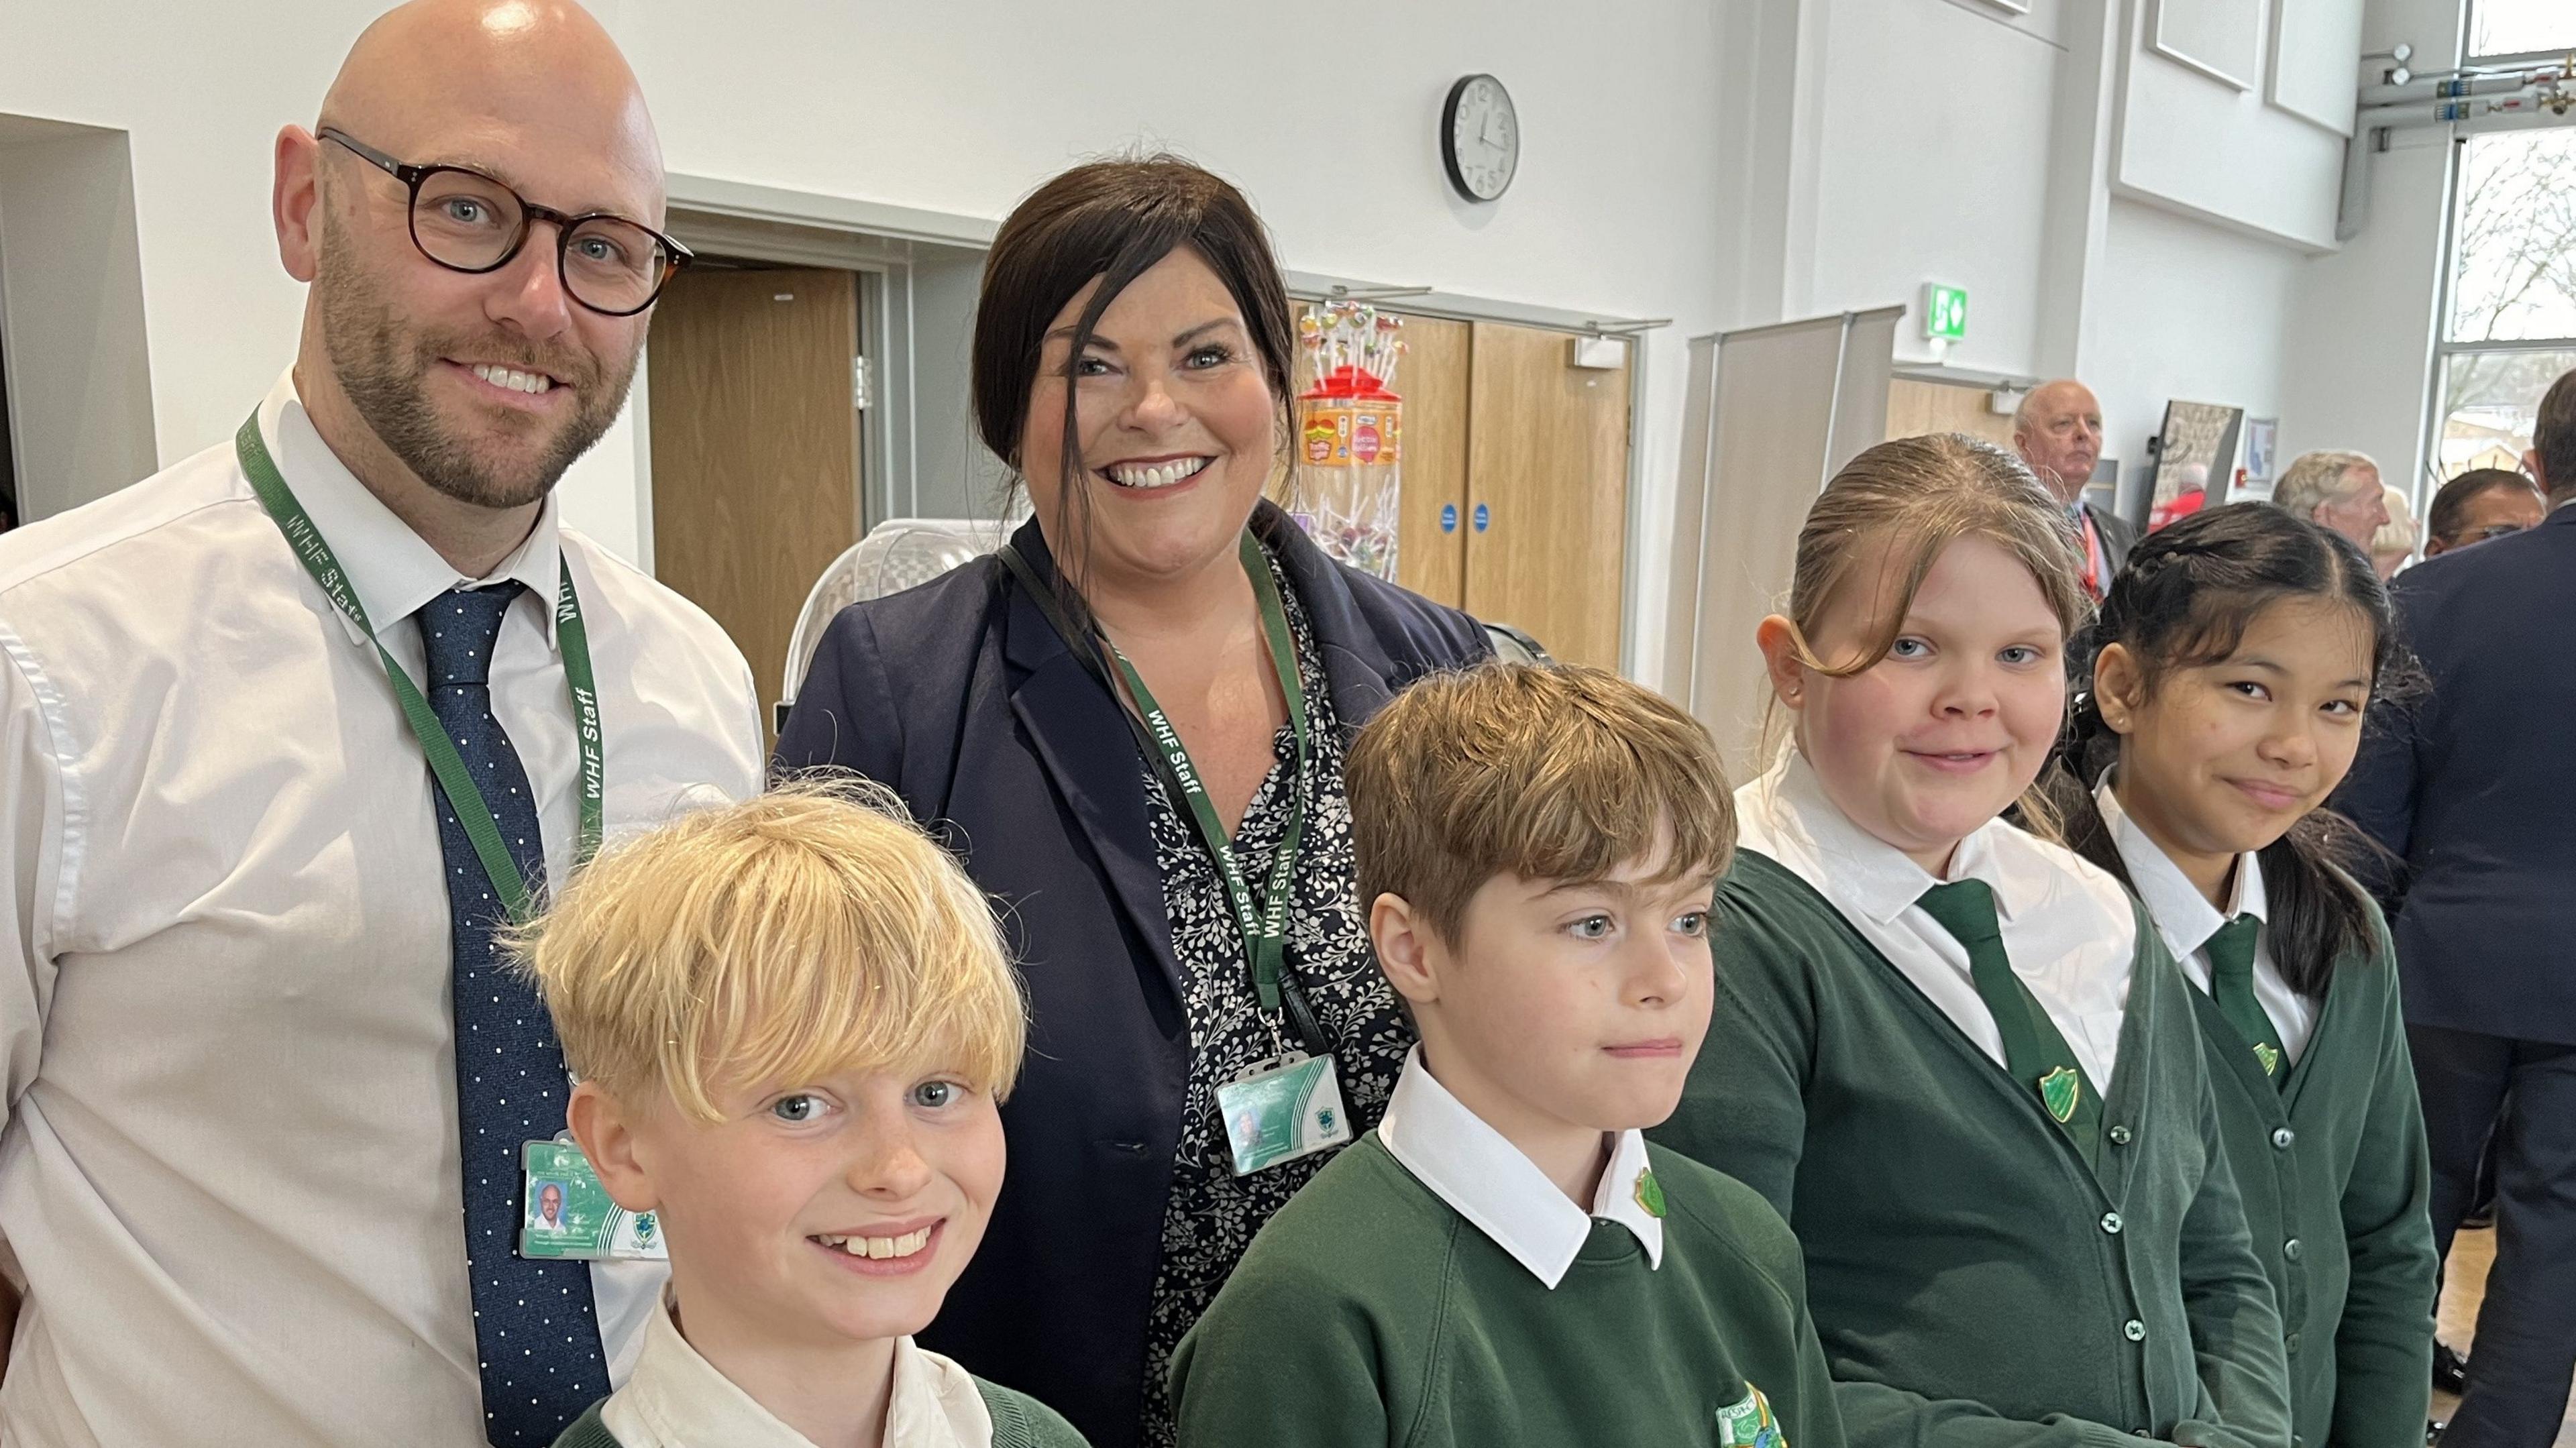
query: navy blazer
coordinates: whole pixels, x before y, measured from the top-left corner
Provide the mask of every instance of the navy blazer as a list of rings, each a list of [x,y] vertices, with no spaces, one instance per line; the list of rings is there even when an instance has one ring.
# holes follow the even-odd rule
[[[2570,969],[2570,941],[2576,941],[2576,650],[2569,646],[2576,613],[2576,508],[2561,507],[2534,529],[2431,559],[2397,577],[2393,589],[2404,636],[2429,677],[2416,695],[2373,708],[2373,728],[2335,804],[2406,863],[2405,879],[2390,883],[2406,1017],[2410,1023],[2512,1038],[2576,1045],[2576,969]]]
[[[830,625],[778,742],[779,767],[844,766],[897,789],[917,818],[946,827],[978,885],[997,898],[1030,998],[1029,1048],[1017,1090],[1002,1110],[1010,1153],[1007,1181],[981,1249],[922,1341],[980,1375],[1054,1406],[1100,1448],[1138,1442],[1147,1320],[1192,1048],[1149,820],[1143,760],[1119,704],[1060,637],[998,559],[986,556],[914,590],[848,607]],[[1276,507],[1264,502],[1251,520],[1306,609],[1341,726],[1353,731],[1413,679],[1490,656],[1485,632],[1468,616],[1332,562]],[[1034,523],[1012,540],[1038,577],[1053,582],[1054,563]]]

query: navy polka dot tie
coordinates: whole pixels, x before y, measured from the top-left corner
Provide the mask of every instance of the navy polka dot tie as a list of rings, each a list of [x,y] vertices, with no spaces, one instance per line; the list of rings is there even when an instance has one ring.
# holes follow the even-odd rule
[[[544,1448],[609,1388],[587,1264],[577,1261],[529,1261],[517,1257],[523,1142],[550,1140],[565,1127],[566,1071],[554,1029],[535,993],[502,970],[491,945],[504,910],[445,791],[434,789],[452,924],[452,991],[464,1224],[487,1435],[495,1448]],[[427,654],[427,697],[480,790],[533,897],[543,890],[544,858],[538,818],[526,772],[491,708],[489,666],[503,620],[521,584],[445,592],[416,615]]]

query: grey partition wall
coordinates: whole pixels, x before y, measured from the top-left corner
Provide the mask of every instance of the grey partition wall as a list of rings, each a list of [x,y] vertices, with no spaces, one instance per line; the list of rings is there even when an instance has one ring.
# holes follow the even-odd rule
[[[158,461],[131,163],[126,132],[0,113],[0,328],[5,328],[9,407],[15,425],[18,521],[34,521],[104,496],[157,471]],[[268,375],[253,369],[242,378],[245,388],[265,388]]]
[[[1731,779],[1740,782],[1755,773],[1769,692],[1753,637],[1757,624],[1786,597],[1798,529],[1811,502],[1837,468],[1884,436],[1894,331],[1904,307],[1886,307],[1716,334],[1692,340],[1667,629],[1664,686],[1710,728],[1723,751]]]

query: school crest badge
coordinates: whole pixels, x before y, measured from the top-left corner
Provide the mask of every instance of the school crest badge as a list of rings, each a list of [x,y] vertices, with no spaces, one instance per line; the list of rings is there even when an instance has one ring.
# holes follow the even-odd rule
[[[2276,1075],[2282,1053],[2277,1048],[2265,1043],[2256,1043],[2253,1049],[2266,1076],[2270,1077]]]
[[[1653,1171],[1649,1168],[1641,1171],[1636,1179],[1634,1194],[1637,1205],[1650,1216],[1659,1220],[1666,1215],[1667,1205],[1663,1191]]]
[[[2038,1084],[2044,1106],[2052,1118],[2062,1125],[2070,1122],[2080,1102],[2083,1079],[2073,1068],[2061,1066],[2044,1076]]]

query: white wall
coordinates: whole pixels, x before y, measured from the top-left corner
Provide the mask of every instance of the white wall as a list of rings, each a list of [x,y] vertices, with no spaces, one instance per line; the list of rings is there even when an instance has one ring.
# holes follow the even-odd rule
[[[1344,42],[1274,8],[1143,0],[1106,12],[1019,0],[852,6],[835,0],[775,0],[714,10],[677,0],[595,0],[641,76],[673,170],[994,218],[1069,162],[1142,143],[1175,147],[1237,180],[1264,211],[1288,267],[1611,315],[1673,317],[1677,325],[1648,339],[1644,506],[1655,508],[1673,473],[1683,332],[1715,326],[1720,277],[1731,272],[1717,189],[1719,8],[1702,0],[1635,0],[1577,11],[1542,0],[1446,0],[1382,8]],[[0,21],[0,111],[71,119],[131,133],[159,452],[172,459],[225,438],[291,356],[302,294],[278,268],[267,215],[270,140],[280,123],[309,120],[342,52],[377,6],[367,0],[179,5],[110,0],[48,10],[43,27]],[[1525,140],[1519,178],[1499,206],[1471,207],[1448,191],[1433,137],[1448,84],[1472,70],[1497,73],[1514,92]],[[642,537],[633,428],[623,424],[565,482],[567,516],[611,545],[632,552]]]
[[[2054,123],[2055,77],[2063,55],[2053,36],[2053,6],[2016,20],[1939,0],[1832,0],[1828,13],[1812,239],[1805,276],[1792,273],[1792,315],[1904,303],[1917,308],[1898,332],[1898,355],[1905,360],[1931,360],[1918,309],[1925,281],[1965,287],[1971,296],[1968,336],[1947,354],[1947,365],[2021,375],[2035,370],[2039,273],[2047,202],[2046,142]]]
[[[2087,347],[2076,368],[2103,402],[2107,455],[2120,459],[2124,481],[2146,460],[2144,442],[2161,427],[2164,404],[2174,399],[2244,407],[2251,416],[2278,416],[2289,314],[2302,259],[2298,253],[2116,196],[2109,206],[2103,265],[2092,285]]]
[[[2338,253],[2317,259],[2304,269],[2296,288],[2291,351],[2284,379],[2282,455],[2319,447],[2356,449],[2377,458],[2392,483],[2421,482],[2431,353],[2435,340],[2453,145],[2444,129],[2422,128],[2392,133],[2392,148],[2368,158],[2370,198],[2366,225]],[[2365,15],[2363,46],[2374,51],[2411,43],[2420,71],[2456,64],[2463,0],[2372,0]]]
[[[2393,238],[2313,266],[2283,236],[2311,245],[2332,136],[2271,106],[2267,68],[2251,93],[2202,94],[2195,149],[2144,155],[2148,86],[2210,83],[2140,51],[2147,0],[2036,0],[2025,17],[1971,0],[1641,0],[1573,9],[1544,0],[1427,0],[1381,8],[1346,42],[1263,8],[1135,0],[1113,15],[1026,0],[764,1],[713,11],[676,0],[593,0],[641,74],[675,171],[991,218],[1071,161],[1141,144],[1178,148],[1237,180],[1264,211],[1290,268],[1608,315],[1673,318],[1643,346],[1639,659],[1660,658],[1664,567],[1688,334],[1847,307],[1916,301],[1926,279],[1968,286],[1972,326],[1952,363],[1987,372],[2086,375],[2106,399],[2115,455],[2135,466],[2169,396],[2281,411],[2285,445],[2394,436],[2421,371],[2402,345],[2367,376],[2369,323],[2342,321],[2357,294],[2424,271],[2385,157],[2378,225]],[[280,123],[306,120],[374,0],[170,5],[98,0],[0,38],[0,111],[79,121],[129,134],[158,452],[168,460],[224,438],[291,354],[302,295],[277,266],[267,213],[270,140]],[[1448,83],[1481,69],[1512,87],[1526,139],[1520,177],[1499,206],[1468,206],[1446,189],[1433,134]],[[563,485],[568,517],[613,547],[635,554],[649,539],[635,426],[622,423]],[[2195,0],[2224,5],[2349,7],[2358,0]]]

